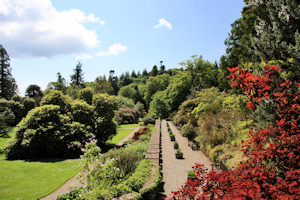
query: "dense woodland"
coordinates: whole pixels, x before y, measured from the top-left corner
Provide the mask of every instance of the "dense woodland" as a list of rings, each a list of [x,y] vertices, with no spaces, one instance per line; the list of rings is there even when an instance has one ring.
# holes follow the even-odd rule
[[[232,23],[232,29],[226,41],[226,54],[221,57],[219,62],[210,62],[201,56],[195,55],[189,59],[180,63],[181,68],[171,68],[160,61],[158,65],[153,66],[151,71],[129,71],[117,77],[112,69],[108,77],[99,76],[92,82],[85,81],[81,62],[76,65],[68,83],[58,71],[57,79],[49,83],[45,91],[41,91],[40,87],[36,85],[27,86],[25,97],[18,96],[16,83],[10,72],[9,56],[4,47],[0,46],[1,58],[0,103],[1,135],[5,134],[6,127],[18,125],[16,136],[10,143],[6,150],[7,159],[17,159],[47,157],[79,157],[84,142],[96,138],[98,146],[103,147],[106,141],[116,133],[116,125],[136,123],[140,120],[146,123],[153,122],[156,117],[163,119],[168,118],[181,129],[182,135],[197,142],[203,152],[214,162],[225,164],[230,171],[225,173],[212,173],[206,174],[200,165],[195,166],[198,178],[196,182],[188,182],[182,190],[174,193],[175,200],[185,197],[192,199],[198,195],[205,199],[219,198],[226,199],[257,199],[296,198],[300,196],[299,183],[300,178],[299,153],[299,88],[300,72],[299,68],[300,56],[299,45],[300,41],[299,24],[300,6],[298,1],[294,0],[261,1],[245,0],[246,4],[242,12],[242,17]],[[205,189],[202,194],[198,189],[201,185]]]

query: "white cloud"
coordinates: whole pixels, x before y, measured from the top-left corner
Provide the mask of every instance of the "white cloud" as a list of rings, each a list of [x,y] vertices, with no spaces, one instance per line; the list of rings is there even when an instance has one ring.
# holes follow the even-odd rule
[[[103,51],[101,51],[98,53],[97,54],[98,56],[102,56],[117,55],[123,52],[126,52],[127,51],[127,47],[126,46],[119,43],[118,44],[114,44],[110,47],[109,48],[107,52]]]
[[[156,29],[161,27],[165,27],[166,29],[171,30],[173,28],[171,24],[163,18],[162,18],[158,20],[158,24],[153,27],[156,28]]]
[[[106,22],[97,17],[93,14],[86,15],[84,12],[77,9],[73,9],[59,12],[53,6],[50,0],[0,0],[0,35],[1,41],[5,48],[9,50],[12,57],[52,57],[56,55],[75,53],[82,53],[86,48],[93,47],[97,47],[100,42],[95,31],[88,30],[81,24],[85,22],[90,22],[102,24]]]
[[[81,54],[76,56],[75,59],[76,60],[80,61],[81,60],[88,60],[92,58],[92,56],[88,54],[83,53]]]
[[[62,15],[66,18],[69,18],[69,20],[75,20],[79,22],[97,22],[103,25],[105,24],[105,20],[100,20],[100,18],[95,16],[94,14],[90,14],[86,16],[85,16],[84,12],[78,9],[72,9],[68,11],[62,11],[61,14]]]

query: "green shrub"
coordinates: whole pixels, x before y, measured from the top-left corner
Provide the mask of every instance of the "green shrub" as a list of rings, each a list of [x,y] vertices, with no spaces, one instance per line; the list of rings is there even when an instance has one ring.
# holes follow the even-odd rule
[[[138,196],[137,194],[134,199],[135,200],[155,200],[156,198],[156,196],[160,188],[160,186],[162,182],[162,177],[160,171],[160,166],[156,166],[156,170],[152,184],[149,186],[141,189]]]
[[[151,137],[152,136],[147,135],[143,134],[145,135],[141,135],[139,138],[140,141],[150,141]]]
[[[195,172],[191,170],[187,171],[188,176],[195,176]]]
[[[80,143],[83,138],[90,138],[94,135],[90,133],[90,129],[84,125],[76,122],[72,122],[69,116],[60,114],[60,107],[55,105],[45,105],[40,107],[35,108],[29,112],[26,118],[25,118],[19,123],[15,138],[12,139],[5,151],[8,159],[40,158],[44,158],[75,157],[79,155],[80,151],[80,146],[74,146],[75,142]]]
[[[132,193],[138,193],[139,191],[144,185],[150,176],[152,172],[152,165],[153,167],[152,161],[151,161],[147,159],[142,159],[144,160],[140,161],[136,169],[133,174],[126,179],[122,181],[118,184],[106,189],[107,190],[102,190],[100,194],[101,195],[103,199],[111,199],[115,197],[119,197],[125,194]],[[104,195],[107,198],[103,198]],[[99,195],[97,198],[99,199]]]
[[[73,200],[71,199],[78,200],[83,200],[82,195],[81,197],[82,189],[83,188],[77,188],[73,190],[69,193],[64,195],[59,196],[56,200]]]
[[[122,176],[117,177],[118,175],[118,163],[117,165],[118,158],[106,160],[105,164],[97,164],[93,169],[90,175],[89,181],[93,182],[88,182],[87,191],[83,194],[85,199],[110,199],[121,196],[128,193],[137,192],[141,189],[151,174],[152,162],[146,159],[140,161],[132,174],[127,176],[122,177]]]
[[[24,108],[24,116],[26,116],[28,112],[34,108],[35,108],[36,104],[35,100],[32,98],[26,98],[28,97],[24,98],[23,102]]]
[[[127,146],[126,148],[114,149],[110,150],[100,158],[103,163],[112,158],[116,159],[116,165],[120,170],[120,176],[123,177],[133,172],[136,167],[136,164],[143,158],[146,151],[147,151],[147,146],[146,148],[141,145],[133,146]]]
[[[83,100],[90,105],[92,104],[94,90],[92,88],[88,87],[87,87],[83,89],[81,89],[78,93],[78,98],[82,100]]]
[[[145,125],[151,124],[155,124],[155,119],[151,117],[147,116],[148,117],[144,117],[142,120],[142,121],[144,124]]]
[[[21,102],[15,102],[17,101],[10,100],[9,102],[8,100],[8,105],[9,109],[13,112],[15,117],[13,125],[15,125],[19,123],[22,119],[24,115],[24,108],[23,104],[19,103]]]
[[[125,141],[123,144],[123,146],[125,146],[133,144],[135,141],[134,139],[132,139]]]
[[[46,105],[58,105],[60,108],[60,112],[63,114],[65,114],[70,111],[71,105],[70,106],[71,100],[72,99],[68,96],[63,94],[63,92],[58,90],[52,90],[49,94],[43,97],[40,104],[41,106]]]
[[[190,140],[194,139],[196,136],[196,132],[194,126],[191,124],[186,124],[182,127],[181,131],[182,129],[182,134],[183,136],[188,138]]]
[[[219,164],[220,160],[218,159],[223,153],[224,155],[224,149],[222,145],[217,145],[219,146],[215,146],[210,152],[210,160],[211,158],[214,162],[218,162]]]
[[[177,126],[182,126],[188,123],[189,119],[190,118],[186,115],[181,115],[179,114],[175,116],[174,119],[174,124]]]
[[[19,95],[16,95],[12,96],[11,100],[22,103],[23,101],[23,97],[22,97]]]
[[[140,116],[140,112],[137,109],[133,108],[119,108],[118,112],[116,114],[116,120],[120,126],[120,124],[133,124],[137,123]]]
[[[92,128],[94,128],[95,121],[94,118],[94,107],[82,100],[73,100],[71,104],[71,108],[70,108],[72,120],[91,127]]]

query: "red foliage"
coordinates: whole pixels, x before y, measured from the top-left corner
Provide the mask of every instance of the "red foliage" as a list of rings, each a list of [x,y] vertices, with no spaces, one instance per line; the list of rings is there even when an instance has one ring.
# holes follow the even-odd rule
[[[144,127],[146,128],[142,128],[144,129],[138,131],[134,133],[133,137],[130,139],[138,140],[140,135],[142,135],[146,133],[148,133],[146,132],[150,129],[148,128]]]
[[[259,130],[251,130],[249,134],[249,140],[243,143],[243,152],[249,159],[245,162],[241,163],[236,170],[231,170],[227,172],[218,172],[212,171],[208,173],[204,166],[197,163],[194,167],[197,179],[192,183],[189,179],[186,183],[179,191],[173,192],[173,196],[168,199],[300,199],[300,165],[299,159],[300,147],[299,140],[300,132],[298,123],[300,110],[299,102],[300,90],[299,91],[300,83],[294,84],[291,81],[282,79],[280,76],[281,69],[277,66],[265,66],[264,76],[255,76],[250,72],[237,68],[227,68],[232,74],[228,77],[231,81],[231,87],[236,86],[243,90],[251,98],[246,107],[252,108],[254,111],[262,100],[272,101],[278,118],[274,124]]]

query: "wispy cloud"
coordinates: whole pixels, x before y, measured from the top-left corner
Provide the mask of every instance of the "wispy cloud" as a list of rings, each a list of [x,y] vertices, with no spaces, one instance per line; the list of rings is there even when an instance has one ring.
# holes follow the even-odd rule
[[[98,46],[100,42],[95,31],[86,29],[83,24],[87,22],[105,24],[105,21],[97,17],[93,14],[85,14],[83,11],[76,9],[62,11],[58,11],[53,6],[50,0],[0,0],[0,20],[1,24],[0,29],[0,40],[5,42],[6,48],[10,49],[11,55],[13,57],[43,57],[47,58],[59,55],[83,52],[86,48]]]
[[[126,52],[127,50],[127,46],[123,45],[119,43],[118,44],[114,44],[110,47],[109,47],[108,51],[101,51],[97,53],[98,56],[102,56],[117,55],[123,52]]]
[[[156,28],[156,29],[162,27],[164,27],[169,30],[173,30],[171,29],[173,28],[171,24],[163,18],[162,18],[158,20],[158,24],[153,27]]]

